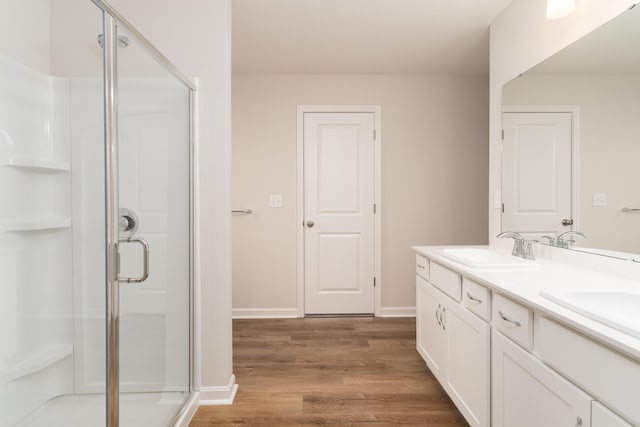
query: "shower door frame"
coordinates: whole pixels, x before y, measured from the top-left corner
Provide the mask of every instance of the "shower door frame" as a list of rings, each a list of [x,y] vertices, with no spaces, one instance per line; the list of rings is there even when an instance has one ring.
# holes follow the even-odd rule
[[[180,411],[176,415],[174,421],[182,419],[193,397],[194,377],[194,313],[195,309],[194,292],[195,250],[194,243],[195,209],[194,190],[195,192],[194,169],[195,136],[194,132],[195,118],[195,97],[196,85],[185,75],[109,4],[101,0],[91,0],[103,13],[104,48],[103,52],[105,111],[105,155],[106,177],[106,243],[107,247],[106,254],[107,287],[106,294],[107,344],[107,370],[106,375],[107,427],[119,427],[119,315],[118,246],[119,235],[118,224],[119,209],[118,186],[118,107],[117,92],[118,88],[117,73],[117,26],[123,26],[133,36],[142,48],[166,70],[184,84],[189,90],[189,322],[189,395]]]

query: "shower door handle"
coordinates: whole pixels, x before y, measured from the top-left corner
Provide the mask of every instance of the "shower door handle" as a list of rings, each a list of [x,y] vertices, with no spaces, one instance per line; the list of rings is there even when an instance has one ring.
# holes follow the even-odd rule
[[[128,277],[122,277],[118,276],[118,281],[122,282],[131,283],[141,283],[145,281],[149,276],[149,246],[148,242],[143,239],[135,237],[130,237],[128,238],[119,240],[119,244],[126,243],[136,243],[141,245],[143,249],[143,271],[141,276],[136,278]]]

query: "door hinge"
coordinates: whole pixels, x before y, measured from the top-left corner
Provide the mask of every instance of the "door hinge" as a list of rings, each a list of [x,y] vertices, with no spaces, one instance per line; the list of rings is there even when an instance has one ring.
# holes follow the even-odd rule
[[[501,205],[501,210],[503,214],[505,211],[505,207],[503,202]]]
[[[501,139],[504,140],[504,128],[501,132]]]
[[[374,202],[373,207],[373,213],[376,214],[376,209],[377,211],[376,206],[376,205]]]
[[[375,289],[376,286],[376,279],[374,276],[373,281],[373,285]]]
[[[374,128],[373,133],[373,138],[375,142],[376,139],[376,131]]]

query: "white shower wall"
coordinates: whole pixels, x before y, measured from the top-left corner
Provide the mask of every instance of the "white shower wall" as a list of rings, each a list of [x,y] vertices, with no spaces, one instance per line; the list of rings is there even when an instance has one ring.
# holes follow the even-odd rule
[[[0,209],[0,359],[0,425],[12,425],[50,399],[61,395],[105,392],[105,247],[104,146],[102,79],[92,78],[55,78],[34,71],[4,57],[0,61],[0,192],[4,196]],[[121,82],[124,137],[129,136],[135,143],[123,142],[122,201],[145,217],[138,234],[148,240],[152,249],[150,278],[144,285],[122,285],[121,391],[188,391],[189,326],[188,322],[189,246],[184,244],[190,217],[184,214],[189,202],[189,192],[184,179],[173,179],[173,171],[188,168],[188,150],[174,141],[185,141],[189,116],[185,113],[185,91],[167,79],[129,79]],[[140,255],[123,251],[123,267],[133,275],[141,269]],[[170,230],[185,230],[176,237]]]
[[[0,59],[0,188],[2,199],[0,206],[0,299],[2,306],[0,319],[0,425],[10,425],[50,398],[72,391],[72,357],[73,349],[70,181],[70,173],[67,81],[31,69],[3,55]]]

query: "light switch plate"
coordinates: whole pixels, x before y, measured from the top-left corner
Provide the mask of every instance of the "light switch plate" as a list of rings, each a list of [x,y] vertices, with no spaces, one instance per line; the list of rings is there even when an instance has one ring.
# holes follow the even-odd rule
[[[282,208],[283,206],[283,196],[281,195],[270,195],[269,198],[269,207],[274,208]]]
[[[494,209],[501,209],[502,205],[501,198],[501,191],[494,191]]]
[[[602,207],[607,206],[607,201],[606,194],[602,193],[593,193],[592,200],[592,206],[595,207]]]

